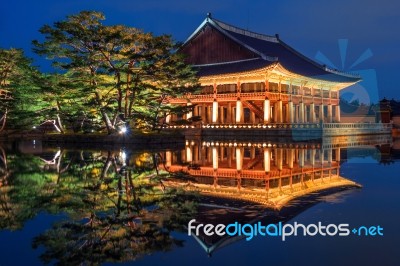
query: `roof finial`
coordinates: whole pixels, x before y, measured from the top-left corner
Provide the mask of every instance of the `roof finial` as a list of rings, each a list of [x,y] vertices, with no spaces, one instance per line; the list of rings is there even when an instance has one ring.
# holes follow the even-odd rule
[[[211,12],[208,12],[207,14],[207,18],[211,18]]]

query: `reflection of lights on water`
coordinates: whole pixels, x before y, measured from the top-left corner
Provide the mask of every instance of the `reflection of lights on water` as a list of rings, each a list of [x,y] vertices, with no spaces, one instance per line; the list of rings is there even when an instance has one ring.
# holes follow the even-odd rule
[[[120,157],[122,161],[123,165],[126,165],[126,161],[127,157],[126,153],[123,149],[120,153]]]

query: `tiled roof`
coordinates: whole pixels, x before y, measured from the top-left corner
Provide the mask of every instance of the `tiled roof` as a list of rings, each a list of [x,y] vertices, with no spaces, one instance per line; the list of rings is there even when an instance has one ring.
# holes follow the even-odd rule
[[[359,76],[342,72],[336,70],[332,70],[308,58],[295,50],[281,40],[276,36],[270,36],[252,32],[238,28],[212,18],[209,15],[204,22],[199,27],[189,38],[185,43],[191,39],[204,27],[208,24],[215,28],[229,38],[247,48],[257,53],[260,57],[254,60],[246,60],[235,62],[223,62],[225,63],[198,66],[199,70],[199,76],[204,76],[231,73],[258,69],[272,64],[277,61],[286,69],[291,72],[308,77],[327,81],[340,82],[346,82],[353,83],[361,80]]]

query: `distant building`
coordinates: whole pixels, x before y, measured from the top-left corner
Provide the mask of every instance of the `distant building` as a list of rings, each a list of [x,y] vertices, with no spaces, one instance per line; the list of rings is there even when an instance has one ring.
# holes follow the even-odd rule
[[[321,122],[330,123],[340,122],[339,91],[361,80],[358,76],[334,70],[319,64],[304,56],[282,41],[278,35],[270,36],[252,32],[235,27],[215,19],[209,15],[183,44],[179,51],[187,56],[187,62],[193,65],[197,70],[202,89],[200,93],[178,98],[170,99],[170,104],[194,105],[193,111],[182,117],[173,116],[167,118],[167,122],[174,121],[184,118],[189,119],[195,116],[201,119],[205,124],[258,124],[281,123],[317,123]]]

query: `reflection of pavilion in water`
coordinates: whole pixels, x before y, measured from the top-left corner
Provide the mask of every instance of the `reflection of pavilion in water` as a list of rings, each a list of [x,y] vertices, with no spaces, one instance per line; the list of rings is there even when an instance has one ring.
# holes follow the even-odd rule
[[[188,190],[197,190],[202,194],[211,196],[249,201],[259,203],[275,209],[279,209],[292,199],[317,191],[336,187],[351,186],[356,186],[356,183],[339,176],[340,160],[340,148],[323,148],[320,143],[284,144],[220,142],[188,142],[187,142],[184,150],[173,152],[165,151],[165,169],[171,172],[183,171],[191,176],[195,181],[184,184]],[[176,185],[175,181],[169,185]],[[184,185],[179,182],[179,186]]]
[[[391,145],[391,138],[387,136],[349,137],[342,137],[326,138],[322,140],[313,142],[293,142],[280,139],[262,141],[241,142],[217,140],[187,141],[184,150],[164,153],[164,168],[171,172],[185,172],[193,178],[191,182],[172,181],[168,184],[172,186],[181,186],[189,190],[199,191],[204,196],[199,207],[195,224],[228,224],[237,222],[241,224],[253,224],[260,222],[264,225],[281,222],[285,223],[315,204],[321,201],[336,201],[342,198],[344,193],[350,193],[352,188],[361,187],[357,183],[340,176],[341,149],[352,147],[365,147]],[[208,236],[201,233],[200,235],[191,234],[209,255],[221,248],[244,238],[246,236]]]

